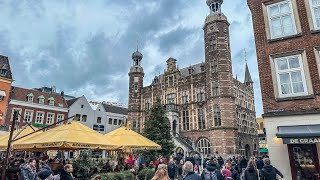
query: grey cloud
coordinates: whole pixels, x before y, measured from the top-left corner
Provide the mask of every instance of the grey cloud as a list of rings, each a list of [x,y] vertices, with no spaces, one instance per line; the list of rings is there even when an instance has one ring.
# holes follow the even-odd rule
[[[69,1],[61,2],[51,5],[52,1],[42,1],[38,0],[24,1],[12,0],[9,5],[5,4],[5,8],[9,8],[10,15],[5,14],[4,17],[14,17],[15,22],[6,19],[9,28],[0,27],[0,53],[10,57],[15,81],[14,85],[26,87],[37,87],[45,85],[55,85],[61,90],[72,93],[76,96],[86,95],[87,99],[100,100],[107,100],[111,97],[126,104],[128,95],[128,70],[132,63],[131,54],[135,50],[136,40],[139,39],[139,45],[142,52],[145,56],[143,63],[146,72],[145,85],[149,85],[155,74],[162,73],[166,65],[165,61],[171,56],[177,59],[180,68],[204,61],[204,55],[202,23],[205,17],[193,20],[201,22],[201,26],[195,26],[194,22],[189,24],[185,13],[200,13],[193,11],[206,6],[205,1],[165,0],[123,0],[119,1],[107,0],[81,2],[77,1]],[[235,7],[227,0],[225,4],[231,26],[231,33],[237,33],[237,29],[253,25],[242,23],[248,20],[248,9],[241,3]],[[96,26],[88,27],[76,18],[77,13],[75,7],[79,4],[90,7],[92,11],[106,9],[111,11],[104,18],[91,20],[97,22]],[[242,67],[241,52],[233,52],[234,64],[237,74]],[[19,23],[24,21],[25,16],[36,23],[44,23],[39,26],[22,27]],[[253,61],[253,51],[254,47],[253,36],[245,37],[249,41],[251,61]],[[245,11],[246,15],[240,16],[246,20],[236,21],[230,17],[237,17],[240,10]],[[30,40],[27,42],[21,38],[20,29],[24,29]],[[152,57],[152,54],[146,54],[146,49],[151,49],[160,57]],[[85,14],[86,22],[97,17]],[[261,103],[256,101],[258,113],[261,113]],[[43,39],[37,39],[36,32],[41,32]],[[59,14],[57,8],[63,8],[63,15]],[[235,15],[228,7],[232,9],[238,8]],[[255,84],[256,96],[260,89]],[[255,82],[257,76],[252,73]],[[232,43],[237,47],[242,45]],[[102,9],[99,4],[105,5]],[[162,32],[158,37],[154,36]],[[47,32],[46,36],[42,35]]]

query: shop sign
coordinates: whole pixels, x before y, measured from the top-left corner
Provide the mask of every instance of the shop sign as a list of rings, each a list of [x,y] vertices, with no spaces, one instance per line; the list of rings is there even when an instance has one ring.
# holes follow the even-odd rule
[[[283,143],[286,144],[313,144],[320,143],[320,137],[315,137],[317,138],[283,138]]]

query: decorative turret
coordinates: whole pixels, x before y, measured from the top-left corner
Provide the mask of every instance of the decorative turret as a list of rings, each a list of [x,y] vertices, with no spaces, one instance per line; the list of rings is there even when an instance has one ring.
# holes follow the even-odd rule
[[[207,5],[209,6],[210,10],[210,14],[215,13],[221,13],[221,6],[223,2],[223,0],[207,0]]]
[[[130,70],[130,72],[138,72],[143,73],[143,68],[141,67],[141,63],[143,56],[141,52],[139,50],[137,45],[137,49],[136,50],[132,55],[133,64]]]

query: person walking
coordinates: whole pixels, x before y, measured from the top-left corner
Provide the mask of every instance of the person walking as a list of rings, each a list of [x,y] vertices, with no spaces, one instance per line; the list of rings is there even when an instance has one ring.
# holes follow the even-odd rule
[[[233,165],[232,164],[231,162],[226,162],[225,164],[225,168],[229,170],[230,170],[232,179],[235,180],[240,180],[240,175]]]
[[[184,162],[182,158],[180,161],[180,162],[177,167],[178,171],[178,174],[179,178],[183,176],[183,168]]]
[[[155,174],[151,180],[170,180],[170,177],[169,179],[167,168],[165,164],[159,164],[158,168]]]
[[[183,170],[185,174],[185,176],[181,179],[184,180],[201,180],[201,177],[193,171],[193,165],[190,161],[186,161],[184,165],[183,166]]]
[[[24,164],[20,165],[21,175],[20,180],[37,180],[36,165],[36,160],[34,159],[30,159],[27,164]]]
[[[264,167],[261,169],[260,174],[260,179],[263,180],[277,180],[277,175],[281,177],[282,178],[284,177],[282,173],[279,170],[272,166],[269,158],[265,158],[264,160],[263,158],[264,163]]]
[[[75,179],[72,173],[73,173],[73,166],[71,164],[67,164],[64,166],[64,170],[62,171],[60,176],[60,180],[73,180]]]
[[[264,161],[263,163],[262,157],[259,157],[257,161],[257,169],[261,170],[264,166]]]
[[[240,171],[242,171],[239,173],[243,173],[243,171],[247,168],[248,160],[244,157],[246,156],[242,156],[242,157],[239,163],[240,167]]]
[[[203,171],[201,175],[201,180],[224,180],[224,178],[221,171],[219,167],[220,167],[217,161],[212,160],[208,160],[210,161],[207,161],[206,167]]]
[[[177,175],[177,167],[173,159],[170,159],[167,167],[168,171],[168,173],[170,180],[174,180],[174,179]]]
[[[251,158],[248,163],[248,165],[246,169],[244,170],[243,175],[243,180],[259,180],[259,173],[256,165],[255,160],[254,158]]]

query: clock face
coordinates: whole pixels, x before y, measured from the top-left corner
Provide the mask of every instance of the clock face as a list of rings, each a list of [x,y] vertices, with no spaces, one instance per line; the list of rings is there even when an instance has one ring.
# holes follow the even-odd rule
[[[214,32],[218,32],[219,31],[217,27],[216,28],[216,23],[212,24],[207,27],[207,32],[208,34]]]

